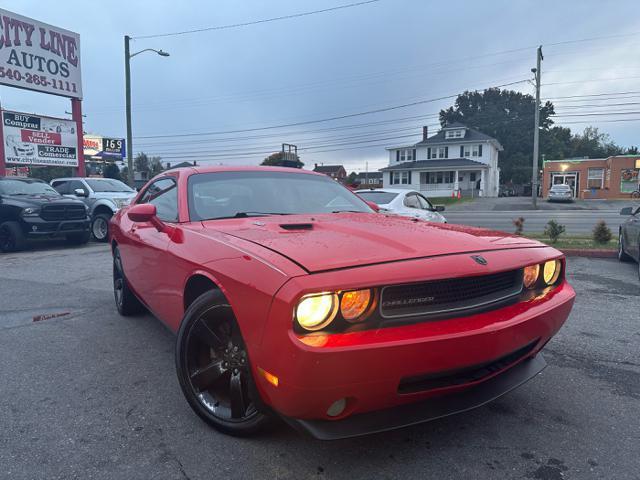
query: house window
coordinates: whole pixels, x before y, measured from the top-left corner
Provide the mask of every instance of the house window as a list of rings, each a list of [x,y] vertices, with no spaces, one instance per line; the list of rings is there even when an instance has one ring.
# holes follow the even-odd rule
[[[475,182],[476,180],[476,174],[475,172],[471,172],[470,175],[470,181]]]
[[[587,187],[590,189],[599,189],[603,188],[604,176],[604,168],[588,168],[588,178]]]
[[[369,178],[368,181],[369,184],[375,184],[377,183],[377,179],[375,178]]]
[[[391,179],[391,184],[409,184],[409,172],[407,171],[392,171],[391,174],[390,181]]]
[[[447,147],[439,147],[437,150],[438,157],[436,158],[447,158]]]
[[[476,157],[480,156],[479,155],[479,146],[477,145],[473,145],[472,150],[471,156]]]
[[[415,160],[414,155],[414,149],[401,149],[397,158],[397,161],[402,162],[413,161]]]
[[[452,138],[461,138],[462,136],[462,130],[451,130],[446,132],[445,138],[449,139]]]
[[[468,145],[464,147],[464,157],[470,157],[471,155],[471,151],[469,146]]]
[[[427,184],[453,184],[455,180],[455,171],[447,171],[443,172],[441,171],[439,172],[428,172],[427,177]]]

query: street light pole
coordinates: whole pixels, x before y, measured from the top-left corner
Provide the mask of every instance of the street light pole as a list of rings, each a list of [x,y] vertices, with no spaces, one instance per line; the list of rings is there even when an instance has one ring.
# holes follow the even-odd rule
[[[161,56],[165,57],[169,56],[169,53],[159,50],[148,48],[132,54],[130,52],[130,43],[131,37],[125,34],[124,41],[125,65],[125,86],[126,108],[126,117],[127,139],[126,146],[127,152],[128,180],[129,186],[134,187],[133,149],[132,138],[131,104],[131,89],[130,66],[130,61],[134,56],[147,51],[151,51],[156,53]]]
[[[537,50],[537,59],[536,68],[532,70],[535,76],[536,83],[535,88],[536,88],[534,122],[534,138],[533,153],[532,176],[532,205],[535,210],[537,208],[538,169],[539,147],[539,134],[540,112],[540,96],[541,74],[542,47],[540,45]]]
[[[127,140],[126,144],[128,173],[127,178],[129,186],[134,187],[134,175],[132,151],[132,134],[131,111],[131,96],[130,73],[130,37],[126,34],[124,38],[125,62],[125,85],[126,107],[126,118]]]

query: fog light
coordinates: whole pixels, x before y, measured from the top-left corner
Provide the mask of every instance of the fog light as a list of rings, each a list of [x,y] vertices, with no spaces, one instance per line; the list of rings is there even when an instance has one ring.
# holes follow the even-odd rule
[[[341,398],[333,403],[328,409],[327,411],[327,415],[331,417],[336,417],[342,414],[346,408],[347,404],[346,398]]]

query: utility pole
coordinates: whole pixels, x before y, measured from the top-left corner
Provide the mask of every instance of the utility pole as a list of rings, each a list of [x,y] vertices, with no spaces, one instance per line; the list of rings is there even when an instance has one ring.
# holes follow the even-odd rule
[[[124,40],[125,68],[125,84],[126,106],[126,121],[127,139],[126,144],[128,173],[127,178],[129,186],[134,187],[134,174],[132,150],[132,134],[131,111],[131,90],[130,67],[130,36],[125,35]]]
[[[537,50],[537,59],[536,68],[531,70],[533,71],[535,78],[536,97],[535,95],[534,131],[533,160],[532,171],[532,204],[534,209],[537,209],[538,170],[539,146],[539,135],[540,113],[540,97],[541,75],[541,62],[543,59],[542,50],[542,46],[539,46]]]

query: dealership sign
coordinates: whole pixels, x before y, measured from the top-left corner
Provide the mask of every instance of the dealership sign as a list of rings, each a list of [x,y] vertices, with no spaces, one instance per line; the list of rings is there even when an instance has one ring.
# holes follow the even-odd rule
[[[40,116],[8,111],[2,111],[2,124],[4,149],[6,163],[17,164],[57,166],[78,166],[78,138],[76,128],[76,122],[69,120]]]
[[[82,95],[80,60],[80,40],[78,34],[4,10],[0,8],[0,84],[81,99]]]
[[[116,160],[121,160],[126,156],[125,149],[125,140],[120,138],[111,138],[94,135],[84,135],[83,145],[84,149],[84,155],[92,157],[105,158]]]

